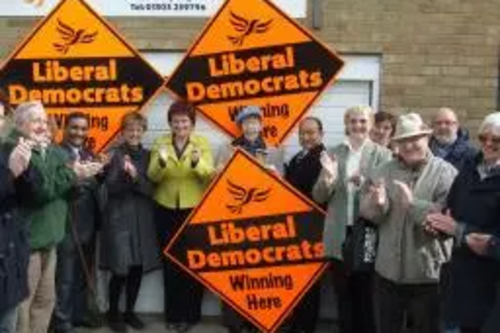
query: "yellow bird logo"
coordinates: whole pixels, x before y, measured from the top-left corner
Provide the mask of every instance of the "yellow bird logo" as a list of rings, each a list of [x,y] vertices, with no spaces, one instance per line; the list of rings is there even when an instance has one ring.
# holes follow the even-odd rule
[[[78,44],[88,44],[94,42],[98,34],[97,32],[89,33],[86,32],[85,29],[75,29],[71,27],[67,24],[58,19],[58,25],[56,29],[59,34],[60,34],[62,41],[61,43],[54,43],[53,45],[55,49],[59,52],[63,54],[67,54],[70,48]]]
[[[237,203],[232,205],[226,205],[230,212],[234,214],[241,214],[245,206],[253,202],[262,202],[268,199],[272,188],[265,190],[259,190],[258,188],[254,187],[247,189],[234,183],[227,179],[228,187],[228,191]]]
[[[25,3],[31,4],[35,6],[35,7],[39,7],[43,5],[45,0],[24,0]]]
[[[233,27],[235,31],[241,33],[237,36],[227,36],[228,40],[234,45],[239,47],[244,44],[245,39],[253,34],[262,34],[268,31],[273,21],[272,19],[262,22],[257,19],[248,20],[243,17],[238,15],[231,11],[230,14],[230,22]]]

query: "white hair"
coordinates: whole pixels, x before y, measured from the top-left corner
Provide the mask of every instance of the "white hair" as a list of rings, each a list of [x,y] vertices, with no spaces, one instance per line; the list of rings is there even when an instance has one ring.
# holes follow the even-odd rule
[[[479,128],[479,133],[483,133],[487,131],[491,131],[497,133],[495,134],[500,135],[500,112],[496,111],[486,116]]]
[[[15,109],[13,117],[14,122],[16,127],[20,127],[28,121],[32,120],[32,114],[40,111],[45,112],[43,105],[40,101],[31,101],[22,103]]]

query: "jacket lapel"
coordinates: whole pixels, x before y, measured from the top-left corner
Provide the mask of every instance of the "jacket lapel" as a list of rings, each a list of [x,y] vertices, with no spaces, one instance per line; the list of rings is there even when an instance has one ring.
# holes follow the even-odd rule
[[[375,144],[369,140],[368,140],[363,148],[361,155],[360,168],[360,173],[363,175],[367,175],[368,173],[371,169],[372,165],[375,161],[375,154],[377,153],[376,144]]]

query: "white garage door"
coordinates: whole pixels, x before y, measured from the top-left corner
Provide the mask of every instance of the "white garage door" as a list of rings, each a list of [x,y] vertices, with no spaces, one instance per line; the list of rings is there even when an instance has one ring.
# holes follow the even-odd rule
[[[379,57],[351,56],[345,56],[346,66],[341,74],[337,83],[326,91],[310,113],[320,118],[324,123],[326,137],[324,142],[329,146],[339,143],[343,138],[343,111],[350,106],[362,104],[376,107],[378,103],[379,85]],[[166,112],[172,100],[166,92],[162,92],[146,109],[149,120],[149,129],[144,144],[148,147],[158,135],[163,134],[167,131],[166,120]],[[161,272],[151,274],[145,278],[136,309],[141,312],[154,313],[163,311]],[[156,67],[161,74],[166,76],[170,75],[183,56],[178,53],[146,53],[145,57]],[[229,138],[203,119],[199,119],[196,131],[208,137],[215,149],[229,142]],[[203,311],[204,315],[218,315],[220,307],[217,298],[210,296],[205,299]],[[285,142],[287,159],[298,150],[296,129]],[[324,317],[331,317],[333,300],[330,292],[326,292],[323,300],[322,313]],[[100,285],[102,306],[106,308],[105,277],[103,274]]]

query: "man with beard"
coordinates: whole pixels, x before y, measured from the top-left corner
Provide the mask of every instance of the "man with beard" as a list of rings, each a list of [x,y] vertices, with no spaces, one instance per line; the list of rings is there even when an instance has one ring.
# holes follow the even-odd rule
[[[100,185],[96,177],[80,180],[70,193],[68,218],[66,235],[63,241],[58,247],[58,259],[56,275],[57,295],[57,300],[53,318],[53,324],[56,333],[64,333],[72,331],[74,327],[81,326],[93,328],[98,327],[99,323],[95,314],[93,314],[90,300],[94,275],[96,229],[100,215]],[[85,146],[88,135],[89,125],[87,116],[79,111],[69,114],[66,122],[64,137],[61,147],[66,154],[69,161],[73,162],[88,163],[97,159]]]
[[[433,134],[430,143],[431,150],[434,155],[441,158],[450,163],[459,171],[463,168],[465,162],[471,160],[477,155],[478,151],[469,140],[469,136],[466,130],[461,128],[456,115],[452,109],[448,108],[440,108],[435,115],[433,121]]]

